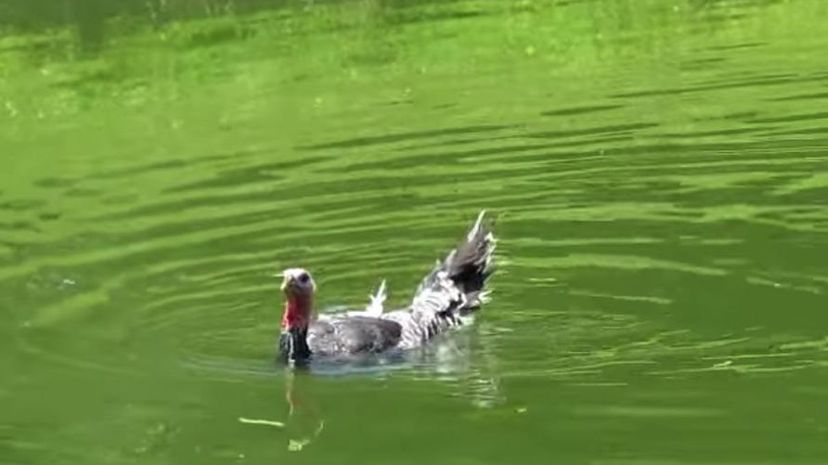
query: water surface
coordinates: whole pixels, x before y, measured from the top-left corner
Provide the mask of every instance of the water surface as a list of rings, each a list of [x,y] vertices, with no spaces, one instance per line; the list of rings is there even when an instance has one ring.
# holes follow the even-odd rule
[[[828,300],[828,85],[826,4],[822,1],[605,1],[433,2],[365,1],[196,7],[170,2],[110,11],[97,2],[68,16],[8,1],[0,42],[0,463],[421,463],[714,464],[822,464],[828,460]],[[389,280],[391,304],[403,305],[436,258],[454,244],[480,208],[490,209],[500,241],[493,300],[474,326],[429,348],[414,364],[311,375],[288,375],[271,361],[281,311],[276,272],[286,266],[306,266],[315,272],[321,306],[362,305],[381,278]],[[238,418],[285,423],[252,424]]]

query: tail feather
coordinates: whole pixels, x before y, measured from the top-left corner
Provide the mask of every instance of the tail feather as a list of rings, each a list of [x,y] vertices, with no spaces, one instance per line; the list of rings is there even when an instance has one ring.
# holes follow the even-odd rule
[[[418,288],[412,303],[412,309],[417,312],[466,314],[478,308],[487,300],[488,292],[484,290],[487,279],[493,273],[493,255],[495,248],[495,237],[484,222],[486,211],[482,211],[467,235],[466,240],[448,254],[446,258],[437,264],[423,280]]]
[[[495,240],[493,235],[483,223],[485,209],[479,215],[474,225],[468,234],[467,241],[459,246],[447,259],[447,265],[449,276],[465,294],[481,291],[484,287],[487,279],[492,274],[492,260],[495,247]]]

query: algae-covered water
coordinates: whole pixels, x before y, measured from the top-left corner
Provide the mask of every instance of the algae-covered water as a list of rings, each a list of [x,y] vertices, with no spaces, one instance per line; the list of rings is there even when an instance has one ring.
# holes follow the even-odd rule
[[[2,0],[0,12],[0,464],[261,464],[288,463],[453,464],[825,464],[828,457],[828,3],[821,0],[719,0],[219,2],[215,1],[57,2]],[[416,363],[293,375],[272,363],[281,310],[277,271],[302,265],[315,272],[321,308],[365,304],[372,288],[387,278],[391,305],[404,305],[435,259],[452,246],[481,208],[489,209],[499,240],[493,299],[473,326],[435,343]]]

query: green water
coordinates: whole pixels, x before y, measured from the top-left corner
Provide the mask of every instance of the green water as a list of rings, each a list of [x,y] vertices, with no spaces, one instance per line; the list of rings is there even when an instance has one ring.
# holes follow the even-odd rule
[[[81,2],[77,8],[6,0],[1,7],[0,63],[0,464],[374,463],[379,464],[828,464],[828,32],[824,0],[650,0],[451,2],[362,1],[241,5],[172,1],[100,10],[106,2]],[[308,266],[320,285],[320,306],[362,305],[381,278],[389,279],[391,304],[403,305],[434,259],[454,244],[480,208],[490,209],[500,239],[493,299],[473,327],[437,343],[417,363],[350,373],[291,376],[271,363],[281,304],[275,272],[286,266]],[[239,418],[283,422],[284,426],[246,423]]]

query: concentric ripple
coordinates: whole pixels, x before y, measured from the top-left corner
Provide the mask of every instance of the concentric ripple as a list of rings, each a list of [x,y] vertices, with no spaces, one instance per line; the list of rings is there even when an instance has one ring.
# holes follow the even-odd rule
[[[500,463],[515,458],[498,445],[505,436],[530,459],[558,451],[564,463],[791,463],[790,449],[806,464],[827,453],[821,409],[825,404],[828,201],[828,78],[823,57],[827,34],[819,0],[677,2],[675,8],[652,2],[517,2],[513,4],[358,2],[195,22],[135,37],[125,32],[99,60],[115,75],[125,66],[131,79],[99,85],[97,94],[48,80],[88,74],[99,62],[45,62],[26,79],[10,71],[0,78],[18,93],[0,88],[0,124],[4,169],[0,191],[0,364],[14,374],[0,381],[0,450],[10,449],[9,462],[95,463],[81,446],[96,437],[95,460],[115,463],[152,459],[169,462],[281,460],[285,452],[236,422],[237,417],[286,420],[277,406],[300,410],[296,382],[328,410],[309,412],[303,438],[324,457],[348,460],[355,431],[396,447],[401,437],[446,446],[440,463]],[[382,278],[390,284],[389,306],[405,306],[421,276],[455,243],[481,208],[489,209],[499,238],[493,300],[474,325],[392,366],[332,368],[318,378],[287,375],[272,362],[281,306],[276,272],[290,265],[310,268],[319,284],[319,308],[361,307]],[[364,462],[399,462],[388,450],[361,450]],[[114,53],[152,57],[140,71],[114,57]],[[0,44],[0,66],[19,53]],[[412,451],[412,462],[434,461],[426,451]],[[424,426],[407,429],[388,415]],[[699,452],[675,440],[687,434]],[[330,431],[318,428],[320,417],[330,418]],[[540,446],[538,436],[558,441]]]

